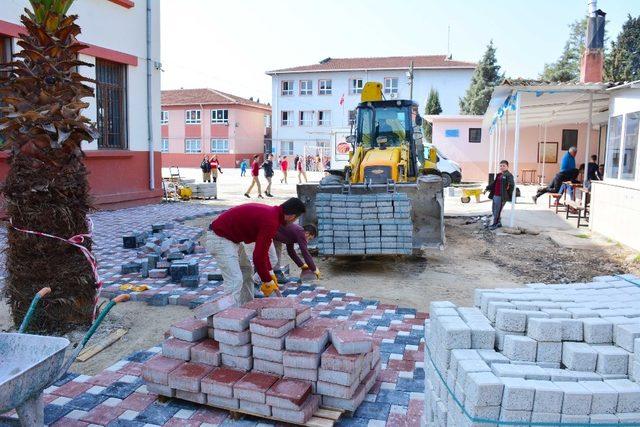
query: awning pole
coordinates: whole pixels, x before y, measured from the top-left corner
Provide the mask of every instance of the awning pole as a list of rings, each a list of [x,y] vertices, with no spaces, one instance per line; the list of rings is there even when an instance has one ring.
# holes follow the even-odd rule
[[[543,148],[542,152],[543,152],[542,164],[541,181],[540,185],[544,185],[545,181],[545,167],[546,153],[547,133],[547,123],[546,121],[544,125],[543,142]]]
[[[493,144],[495,137],[495,131],[492,127],[488,130],[490,130],[489,145],[489,150],[488,157],[489,161],[487,171],[487,179],[491,173],[491,169],[493,161]]]
[[[514,168],[513,172],[514,178],[514,182],[516,186],[513,191],[512,196],[512,201],[511,212],[509,222],[509,226],[513,227],[514,223],[515,209],[518,179],[519,175],[518,170],[519,145],[520,139],[520,93],[516,92],[516,108],[514,146]]]
[[[593,96],[593,92],[590,92],[588,121],[586,138],[585,157],[583,175],[583,184],[586,188],[588,177],[588,173],[589,153],[591,140],[592,128],[592,116]]]
[[[504,139],[503,154],[502,158],[506,160],[506,150],[508,143],[509,122],[508,118],[510,116],[509,115],[508,108],[505,112],[505,119],[504,128],[505,132]]]
[[[500,119],[496,124],[497,131],[496,138],[496,145],[494,148],[494,154],[495,158],[494,163],[492,166],[494,174],[494,177],[497,173],[497,165],[500,150],[502,129],[501,131],[502,123],[502,119]]]

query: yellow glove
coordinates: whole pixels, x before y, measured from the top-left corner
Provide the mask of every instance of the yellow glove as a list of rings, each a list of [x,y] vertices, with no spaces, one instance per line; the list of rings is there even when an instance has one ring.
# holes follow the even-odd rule
[[[309,267],[306,263],[301,266],[301,270],[305,270],[309,269]]]
[[[273,282],[277,285],[278,285],[278,281],[276,276],[274,272],[272,271],[270,271],[270,275],[272,279]]]
[[[279,288],[276,282],[272,280],[273,281],[267,282],[263,282],[260,289],[264,296],[267,297],[271,296],[271,294],[275,292],[277,297],[278,296],[282,296],[281,295]]]
[[[314,273],[316,276],[318,280],[319,278],[320,280],[321,276],[320,272],[318,268],[317,267]]]

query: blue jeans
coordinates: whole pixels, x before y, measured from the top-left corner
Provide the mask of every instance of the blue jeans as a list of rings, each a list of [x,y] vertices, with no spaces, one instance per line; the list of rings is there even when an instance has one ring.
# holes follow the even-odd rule
[[[562,195],[566,190],[567,192],[569,197],[572,201],[574,198],[574,194],[573,196],[574,191],[572,186],[567,184],[563,183],[560,188],[558,192],[558,194]]]
[[[494,194],[492,201],[492,203],[493,225],[501,223],[500,218],[501,212],[503,208],[506,203],[506,198],[505,200],[500,196],[495,196]]]

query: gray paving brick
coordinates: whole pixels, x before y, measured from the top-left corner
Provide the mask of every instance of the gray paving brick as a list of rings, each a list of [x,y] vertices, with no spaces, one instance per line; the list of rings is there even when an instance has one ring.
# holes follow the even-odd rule
[[[589,390],[579,383],[577,382],[563,382],[559,381],[554,383],[563,391],[562,414],[573,415],[582,415],[589,414],[591,406],[592,396]]]
[[[579,371],[595,371],[597,358],[597,353],[592,347],[585,343],[571,342],[563,342],[562,357],[562,364],[570,370]]]

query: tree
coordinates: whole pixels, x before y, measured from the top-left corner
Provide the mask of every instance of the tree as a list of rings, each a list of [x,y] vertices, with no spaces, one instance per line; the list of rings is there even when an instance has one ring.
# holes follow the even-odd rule
[[[438,115],[442,113],[442,109],[440,104],[438,91],[432,88],[431,87],[428,97],[424,112],[425,112],[425,115]],[[432,124],[425,120],[424,123],[424,128],[425,140],[431,143],[432,141]]]
[[[467,91],[464,97],[460,99],[460,107],[462,114],[483,115],[488,107],[494,87],[502,82],[503,76],[500,72],[500,67],[497,63],[496,50],[491,40],[488,46],[472,77],[470,86]]]
[[[616,82],[627,81],[631,81],[640,79],[640,16],[634,18],[629,14],[627,21],[623,24],[622,29],[617,38],[617,40],[611,43],[611,50],[605,60],[605,76],[607,80]]]
[[[556,62],[544,65],[544,71],[541,73],[540,78],[547,81],[562,82],[577,80],[580,75],[580,63],[583,51],[584,51],[587,26],[587,16],[582,19],[575,21],[569,25],[570,31],[569,38],[565,44],[562,54]]]
[[[18,45],[22,48],[15,56],[13,61],[0,67],[0,133],[6,141],[2,148],[10,150],[10,168],[2,190],[7,211],[13,226],[8,228],[7,273],[6,289],[15,324],[20,323],[34,294],[46,285],[53,290],[33,318],[34,329],[49,332],[63,332],[91,322],[96,294],[96,282],[90,265],[77,247],[53,238],[24,233],[18,229],[41,232],[67,239],[76,235],[88,233],[87,215],[91,207],[87,171],[83,162],[82,141],[92,141],[99,135],[90,120],[82,115],[81,110],[89,106],[82,98],[93,97],[93,89],[84,83],[93,81],[83,77],[76,71],[78,66],[92,66],[77,59],[78,52],[87,47],[76,40],[81,28],[75,23],[77,16],[66,14],[74,0],[30,0],[32,10],[26,9],[20,20],[26,29],[20,36]],[[91,239],[86,238],[80,244],[90,251],[92,244]]]

